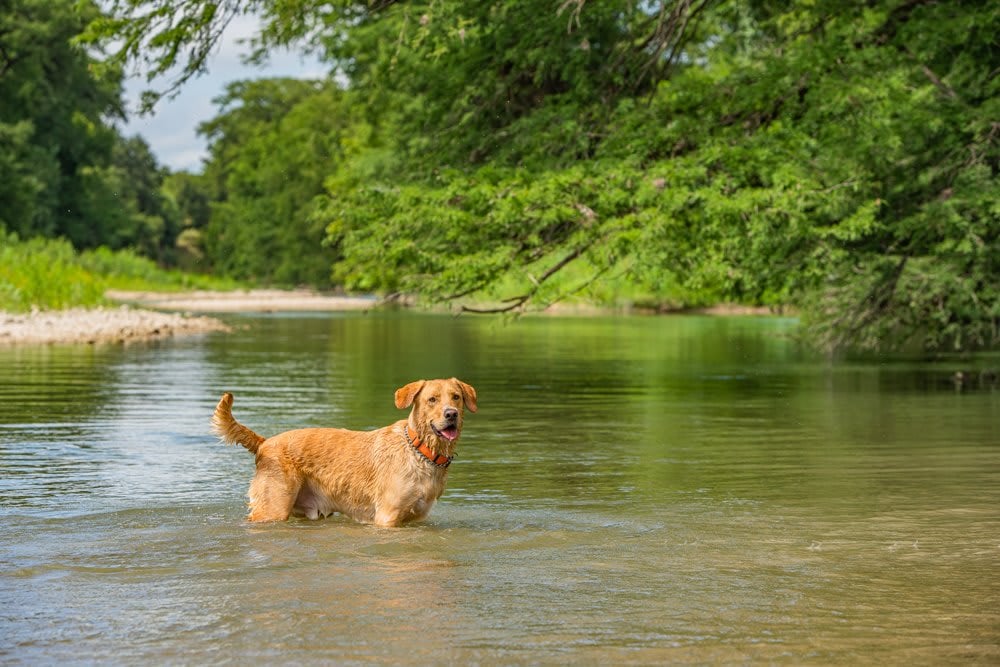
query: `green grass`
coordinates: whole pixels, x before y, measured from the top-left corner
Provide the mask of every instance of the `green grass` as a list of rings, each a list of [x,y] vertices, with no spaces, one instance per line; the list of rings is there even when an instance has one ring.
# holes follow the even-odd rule
[[[44,310],[61,309],[80,306],[96,306],[106,304],[104,293],[109,289],[165,291],[176,291],[188,289],[233,289],[239,286],[236,282],[203,275],[161,269],[152,261],[128,250],[112,251],[107,248],[78,252],[66,240],[37,238],[21,240],[15,235],[0,232],[0,311],[24,312],[36,307]]]

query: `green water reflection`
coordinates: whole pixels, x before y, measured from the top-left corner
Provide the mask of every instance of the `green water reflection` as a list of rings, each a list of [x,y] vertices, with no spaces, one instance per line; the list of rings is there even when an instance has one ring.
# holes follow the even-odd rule
[[[231,316],[236,333],[124,347],[0,348],[0,515],[6,534],[0,549],[0,656],[7,662],[307,662],[661,664],[666,662],[915,663],[990,663],[1000,659],[1000,589],[995,582],[1000,550],[1000,392],[990,372],[1000,366],[997,355],[930,361],[911,359],[834,362],[808,354],[787,337],[793,322],[771,318],[530,318],[516,321],[393,313]],[[221,447],[207,432],[207,420],[221,391],[235,392],[237,418],[265,435],[298,426],[379,427],[400,417],[392,402],[393,390],[412,379],[455,375],[477,386],[481,411],[469,417],[445,496],[424,526],[386,532],[338,518],[261,527],[243,523],[243,497],[254,463],[244,450]],[[976,381],[953,382],[958,369]]]

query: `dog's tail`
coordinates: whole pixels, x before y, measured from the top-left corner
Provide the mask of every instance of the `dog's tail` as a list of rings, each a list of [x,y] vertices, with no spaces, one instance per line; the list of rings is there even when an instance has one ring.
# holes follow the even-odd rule
[[[214,412],[211,422],[212,432],[219,437],[225,444],[240,444],[255,455],[259,447],[266,439],[255,432],[236,421],[232,413],[233,395],[227,391],[222,396]]]

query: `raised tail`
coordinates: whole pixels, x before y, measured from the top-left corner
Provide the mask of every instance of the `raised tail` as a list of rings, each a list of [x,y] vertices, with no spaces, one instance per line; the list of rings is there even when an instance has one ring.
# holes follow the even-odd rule
[[[232,413],[233,395],[227,391],[222,396],[214,412],[211,422],[212,432],[218,436],[225,444],[240,444],[255,455],[259,447],[266,439],[255,432],[236,421]]]

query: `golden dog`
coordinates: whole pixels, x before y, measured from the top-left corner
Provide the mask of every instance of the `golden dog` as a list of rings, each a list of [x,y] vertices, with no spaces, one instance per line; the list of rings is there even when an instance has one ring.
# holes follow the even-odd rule
[[[316,519],[338,512],[363,522],[391,528],[425,518],[446,487],[447,471],[463,426],[464,408],[477,412],[476,389],[456,378],[411,382],[395,391],[395,407],[402,409],[413,406],[408,418],[383,428],[365,432],[331,428],[311,428],[291,430],[266,439],[235,420],[232,414],[233,395],[224,393],[212,417],[212,431],[228,444],[240,443],[256,457],[256,472],[249,489],[249,521],[282,521],[293,515]]]

